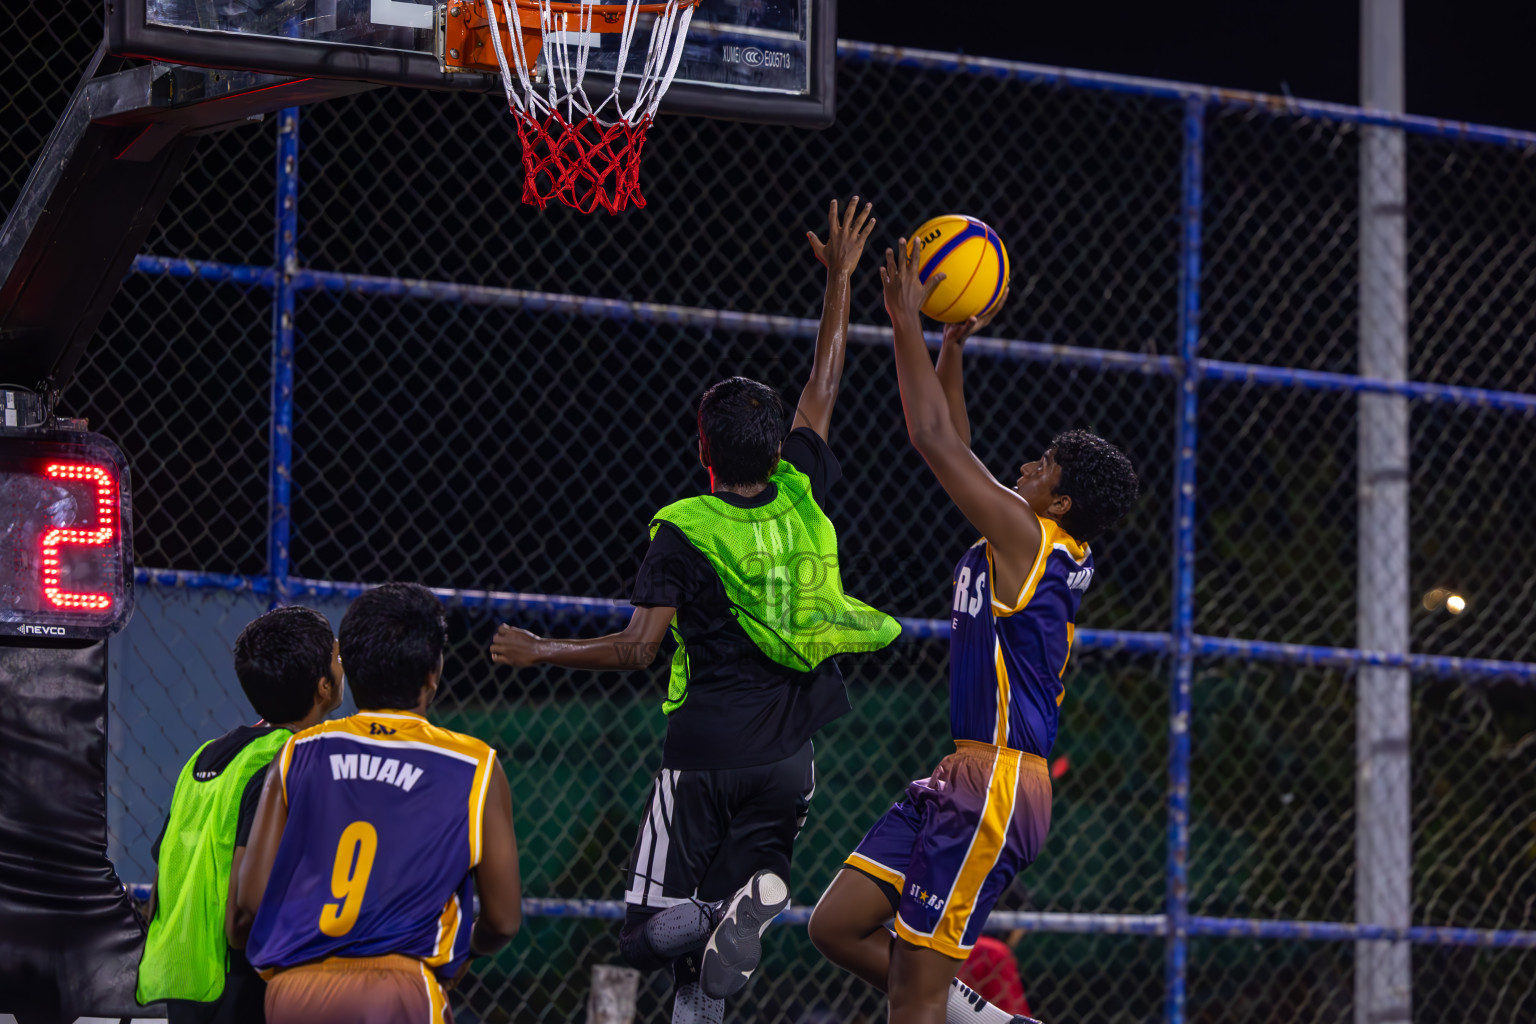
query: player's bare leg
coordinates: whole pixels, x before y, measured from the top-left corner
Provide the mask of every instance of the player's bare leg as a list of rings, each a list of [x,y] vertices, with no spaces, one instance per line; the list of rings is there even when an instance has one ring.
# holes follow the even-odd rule
[[[891,947],[896,938],[885,926],[893,917],[890,902],[884,892],[872,879],[858,871],[844,868],[837,875],[814,909],[808,929],[811,942],[828,960],[882,990],[886,990],[891,966]]]
[[[896,938],[891,947],[891,965],[887,989],[890,1024],[946,1024],[951,990],[962,961]]]
[[[951,1024],[1039,1024],[1031,1018],[1012,1015],[992,1005],[954,976],[962,962],[899,940],[886,928],[893,915],[888,897],[874,881],[859,871],[843,868],[815,907],[808,929],[813,944],[830,961],[890,995],[892,1024],[931,1020]],[[939,1016],[930,1016],[936,992]]]
[[[889,1024],[946,1024],[950,987],[962,962],[896,938],[884,926],[892,916],[890,900],[874,881],[857,871],[845,868],[839,873],[814,910],[809,930],[814,945],[831,961],[878,987],[889,995]]]

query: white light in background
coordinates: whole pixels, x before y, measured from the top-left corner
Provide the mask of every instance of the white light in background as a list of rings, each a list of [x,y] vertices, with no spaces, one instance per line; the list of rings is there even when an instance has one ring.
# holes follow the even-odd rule
[[[1425,610],[1433,612],[1443,609],[1454,615],[1459,615],[1467,609],[1467,599],[1463,596],[1440,586],[1425,593],[1422,599],[1422,605]]]

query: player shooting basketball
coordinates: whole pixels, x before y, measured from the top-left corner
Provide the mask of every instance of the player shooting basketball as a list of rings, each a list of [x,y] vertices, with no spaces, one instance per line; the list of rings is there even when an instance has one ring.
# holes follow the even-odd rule
[[[521,666],[543,663],[586,669],[632,668],[650,664],[670,627],[679,638],[666,701],[667,730],[662,762],[631,858],[620,950],[641,969],[674,968],[674,1024],[720,1024],[725,998],[741,990],[759,961],[761,932],[787,905],[792,844],[805,820],[815,783],[811,735],[851,709],[834,653],[883,648],[900,631],[895,621],[842,593],[835,531],[820,506],[841,470],[826,441],[844,367],[851,279],[875,221],[856,196],[843,214],[833,201],[827,242],[808,233],[814,253],[827,267],[827,285],[814,362],[786,438],[779,395],[765,384],[735,376],[705,392],[698,411],[700,461],[710,472],[711,495],[681,499],[657,512],[650,525],[652,539],[633,591],[634,614],[623,632],[590,640],[551,640],[503,624],[491,648],[494,662]]]
[[[1140,489],[1131,463],[1119,449],[1089,432],[1074,429],[1058,436],[1040,458],[1024,464],[1012,488],[1000,484],[972,452],[961,370],[962,344],[987,321],[974,319],[946,328],[937,367],[928,358],[919,311],[944,275],[921,280],[919,253],[908,253],[904,238],[898,255],[888,250],[881,272],[908,435],[940,483],[982,538],[965,551],[955,570],[950,639],[950,720],[957,751],[942,760],[930,778],[914,782],[850,855],[813,913],[809,935],[825,957],[888,993],[891,1024],[1004,1024],[1022,1019],[997,1010],[955,979],[1003,888],[1037,857],[1048,830],[1052,797],[1046,759],[1055,743],[1065,672],[1080,601],[1095,569],[1088,542],[1127,514]],[[895,936],[884,928],[894,915]]]

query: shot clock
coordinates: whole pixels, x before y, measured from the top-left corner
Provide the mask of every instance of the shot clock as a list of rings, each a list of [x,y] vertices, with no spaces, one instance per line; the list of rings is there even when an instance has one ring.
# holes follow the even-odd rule
[[[127,622],[133,611],[132,523],[128,465],[121,451],[107,437],[82,431],[0,429],[0,644],[28,646],[84,646],[117,633]]]

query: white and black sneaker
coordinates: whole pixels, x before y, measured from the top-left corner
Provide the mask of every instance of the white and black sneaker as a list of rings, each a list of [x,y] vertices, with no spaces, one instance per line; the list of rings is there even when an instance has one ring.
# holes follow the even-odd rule
[[[761,936],[773,919],[790,905],[787,884],[773,872],[765,870],[758,872],[725,906],[721,920],[704,948],[699,982],[704,994],[714,999],[724,999],[737,993],[744,987],[761,959]]]

